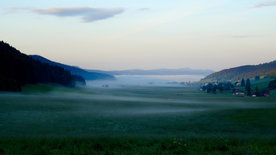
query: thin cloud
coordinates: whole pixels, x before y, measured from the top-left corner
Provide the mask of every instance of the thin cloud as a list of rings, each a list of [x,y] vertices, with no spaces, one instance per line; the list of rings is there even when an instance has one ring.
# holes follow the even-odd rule
[[[11,8],[7,10],[9,11],[6,11],[6,14],[10,14],[15,13],[19,11],[23,11],[30,10],[32,9],[28,7],[23,7],[21,8]]]
[[[121,8],[117,8],[107,9],[99,8],[81,7],[75,7],[71,8],[59,8],[41,9],[26,9],[34,13],[40,14],[43,15],[51,15],[61,17],[67,17],[78,16],[82,17],[82,21],[86,23],[90,22],[94,22],[100,20],[102,20],[114,17],[115,16],[124,12],[125,10]],[[21,10],[23,9],[18,9],[17,7],[17,10]],[[15,10],[16,9],[13,9],[13,13]],[[26,10],[25,7],[24,10]]]
[[[257,4],[252,8],[259,8],[271,6],[276,6],[276,1],[275,0],[273,1],[269,1]]]
[[[235,38],[249,38],[253,36],[245,35],[234,35],[230,37]]]
[[[267,37],[267,35],[263,34],[264,35],[257,34],[254,34],[250,35],[231,35],[226,37],[230,38],[228,37],[239,39],[252,38],[258,38],[263,37]]]
[[[151,9],[147,8],[140,8],[137,10],[142,11],[149,11]]]

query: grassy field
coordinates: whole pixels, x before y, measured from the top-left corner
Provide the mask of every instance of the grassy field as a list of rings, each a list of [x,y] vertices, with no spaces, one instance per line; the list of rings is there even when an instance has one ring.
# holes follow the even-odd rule
[[[234,154],[276,154],[276,91],[271,92],[271,96],[259,98],[233,96],[229,93],[217,94],[208,94],[200,92],[197,88],[169,87],[133,87],[111,88],[79,88],[73,89],[52,85],[25,86],[22,93],[0,93],[0,154],[89,154],[93,153],[102,154],[110,153],[119,154],[162,154],[181,154],[185,153],[192,154],[198,153],[203,154],[207,153],[216,154],[223,153]]]

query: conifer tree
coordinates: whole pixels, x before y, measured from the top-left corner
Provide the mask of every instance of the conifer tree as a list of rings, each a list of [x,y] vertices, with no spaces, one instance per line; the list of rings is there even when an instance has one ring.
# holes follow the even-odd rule
[[[261,96],[260,90],[259,90],[258,86],[256,86],[255,93],[255,94],[257,97]]]
[[[241,82],[241,87],[245,87],[245,80],[243,78]]]
[[[247,78],[245,87],[247,94],[247,96],[251,96],[252,95],[251,90],[251,86],[250,79],[248,79]]]

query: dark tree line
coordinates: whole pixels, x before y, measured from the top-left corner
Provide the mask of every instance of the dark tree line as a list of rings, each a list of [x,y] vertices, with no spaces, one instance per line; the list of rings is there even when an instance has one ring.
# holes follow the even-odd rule
[[[251,88],[251,84],[250,79],[245,79],[247,80],[242,79],[240,87],[244,87],[244,90],[240,90],[240,89],[235,87],[231,82],[210,83],[201,87],[202,91],[206,91],[208,93],[212,93],[216,94],[218,92],[222,92],[225,90],[232,90],[232,93],[236,95],[243,95],[250,96],[255,95],[256,97],[265,96],[269,96],[270,92],[269,89],[263,89],[261,90],[256,86],[255,90]],[[273,81],[269,83],[270,87],[276,89],[276,80]],[[235,85],[238,83],[240,82],[236,82]]]
[[[247,79],[245,83],[245,81],[243,78],[241,82],[241,87],[245,87],[246,94],[247,96],[256,95],[257,97],[264,96],[266,95],[264,94],[269,94],[269,90],[267,89],[260,90],[257,85],[255,88],[255,92],[254,89],[252,91],[250,79]],[[256,81],[260,80],[260,78],[261,77],[257,76],[255,78]]]
[[[0,91],[20,91],[22,85],[28,84],[45,83],[57,83],[66,86],[70,86],[70,87],[74,86],[77,82],[85,85],[85,81],[82,77],[73,75],[68,71],[60,67],[55,66],[51,66],[47,64],[42,64],[41,62],[34,60],[28,56],[24,54],[12,47],[8,44],[1,41],[0,44]]]
[[[222,82],[217,84],[215,83],[209,83],[206,85],[201,87],[202,90],[207,92],[208,93],[217,93],[219,90],[219,92],[223,92],[225,90],[231,90],[235,87],[234,86],[231,82]]]

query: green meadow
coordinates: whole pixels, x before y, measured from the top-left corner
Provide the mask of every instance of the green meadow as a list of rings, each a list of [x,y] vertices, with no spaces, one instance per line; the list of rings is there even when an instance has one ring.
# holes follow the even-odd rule
[[[234,96],[230,93],[207,94],[199,91],[197,87],[188,88],[180,87],[145,87],[140,86],[134,87],[128,86],[117,88],[67,88],[56,85],[44,85],[29,85],[24,87],[22,93],[0,93],[0,154],[222,154],[276,154],[276,92],[272,91],[271,96],[258,98]]]

